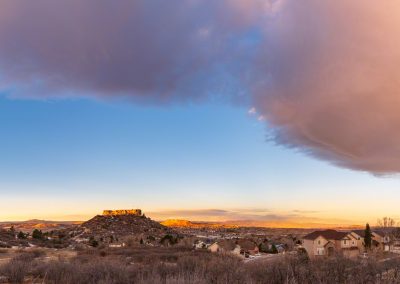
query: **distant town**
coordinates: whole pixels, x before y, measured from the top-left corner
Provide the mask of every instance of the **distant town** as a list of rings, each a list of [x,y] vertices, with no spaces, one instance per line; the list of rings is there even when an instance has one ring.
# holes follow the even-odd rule
[[[197,273],[196,277],[206,283],[214,279],[220,279],[215,283],[228,283],[224,280],[231,269],[223,266],[227,263],[235,269],[234,276],[250,283],[258,279],[251,272],[267,269],[266,276],[272,279],[278,277],[275,270],[279,268],[292,269],[292,265],[301,266],[319,275],[336,266],[344,264],[350,270],[369,265],[374,265],[375,277],[382,279],[397,279],[396,272],[399,267],[400,247],[400,230],[391,218],[384,218],[374,226],[366,225],[365,229],[340,230],[328,229],[321,230],[309,229],[291,229],[229,226],[203,222],[194,222],[186,220],[168,220],[161,222],[156,222],[146,216],[141,209],[122,209],[117,210],[107,210],[85,222],[55,222],[39,220],[31,220],[23,222],[4,222],[0,224],[0,280],[13,283],[20,283],[38,280],[50,279],[49,283],[55,283],[63,269],[73,269],[81,273],[77,279],[70,275],[64,275],[63,283],[84,283],[87,269],[94,269],[100,273],[117,273],[147,282],[159,283],[166,279],[178,278],[185,282],[191,279],[189,266]],[[214,275],[210,263],[221,269],[222,274]],[[290,276],[296,278],[305,276],[301,274]],[[104,260],[108,264],[106,269],[102,264]],[[276,283],[282,283],[284,279],[278,279]],[[48,274],[54,268],[56,273]],[[91,262],[84,261],[90,256]],[[243,273],[237,275],[236,270]]]
[[[0,223],[0,247],[16,250],[38,247],[61,249],[71,249],[97,247],[121,248],[134,244],[151,247],[164,246],[183,246],[199,250],[205,250],[215,253],[230,253],[246,259],[271,258],[287,254],[305,254],[310,258],[325,257],[339,254],[349,258],[367,257],[367,253],[386,253],[392,255],[400,254],[400,229],[396,228],[393,220],[389,218],[383,218],[383,222],[375,226],[362,229],[339,230],[329,229],[322,230],[290,228],[291,229],[254,227],[244,227],[208,222],[196,222],[176,219],[157,222],[147,218],[140,208],[122,210],[104,210],[103,213],[85,222],[56,222],[40,220],[32,220],[21,222],[6,222]]]

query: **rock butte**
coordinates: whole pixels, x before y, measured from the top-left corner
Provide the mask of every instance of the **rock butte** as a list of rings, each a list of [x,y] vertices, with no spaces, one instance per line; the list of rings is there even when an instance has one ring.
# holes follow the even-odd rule
[[[113,216],[124,215],[128,215],[141,216],[142,214],[142,213],[141,209],[129,209],[125,210],[103,210],[103,216]]]

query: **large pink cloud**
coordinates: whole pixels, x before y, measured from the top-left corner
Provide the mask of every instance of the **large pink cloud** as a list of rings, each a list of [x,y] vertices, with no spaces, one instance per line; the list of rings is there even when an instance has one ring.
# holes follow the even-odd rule
[[[383,2],[358,0],[348,1],[344,0],[320,1],[316,0],[298,1],[285,2],[279,14],[266,27],[266,37],[263,55],[270,60],[267,65],[259,66],[260,74],[266,78],[254,91],[257,106],[275,130],[277,141],[288,146],[298,148],[310,154],[345,167],[372,172],[377,174],[398,173],[400,169],[400,14],[400,2],[396,1]]]
[[[66,1],[38,0],[34,1],[4,0],[0,2],[0,88],[16,96],[47,97],[79,95],[109,97],[125,96],[137,101],[156,103],[205,100],[212,96],[249,103],[264,117],[277,142],[344,167],[380,174],[399,173],[400,167],[400,1],[346,0],[220,0],[176,0]]]

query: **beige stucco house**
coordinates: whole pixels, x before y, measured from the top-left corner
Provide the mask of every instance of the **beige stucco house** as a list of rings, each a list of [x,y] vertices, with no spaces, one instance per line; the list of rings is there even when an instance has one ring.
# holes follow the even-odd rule
[[[235,241],[233,240],[221,240],[217,242],[214,243],[208,247],[208,250],[215,253],[215,252],[230,253],[237,255],[241,255],[245,257],[247,257],[250,255],[254,255],[259,253],[259,249],[256,243],[250,240],[244,239],[239,239]]]
[[[378,250],[389,251],[391,250],[391,241],[389,235],[384,233],[383,231],[375,230],[374,230],[370,233],[372,233],[372,249]],[[365,230],[354,230],[350,233],[356,238],[359,251],[361,252],[365,251],[364,240],[365,234]]]
[[[307,235],[303,239],[303,247],[307,252],[310,258],[322,256],[328,256],[336,254],[341,254],[350,257],[357,256],[359,252],[357,244],[357,239],[352,235],[348,232],[341,232],[334,230],[324,230],[320,231],[315,231]]]
[[[222,241],[215,242],[211,245],[208,248],[209,251],[216,253],[216,252],[220,252],[227,253],[227,252],[239,255],[240,253],[240,246],[233,241],[231,240],[220,240]]]

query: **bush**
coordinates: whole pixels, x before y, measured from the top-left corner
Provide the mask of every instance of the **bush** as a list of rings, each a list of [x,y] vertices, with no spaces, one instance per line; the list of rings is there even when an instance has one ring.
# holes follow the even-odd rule
[[[89,245],[93,247],[98,247],[99,243],[98,242],[94,237],[90,237],[89,240]]]
[[[350,260],[340,256],[310,260],[302,255],[294,256],[278,257],[273,260],[257,260],[246,263],[239,258],[229,254],[213,254],[206,251],[193,251],[175,247],[167,248],[146,247],[142,248],[131,248],[100,250],[95,249],[79,252],[77,257],[71,259],[46,262],[34,261],[35,253],[21,253],[0,268],[0,275],[5,275],[10,283],[22,283],[26,275],[44,283],[76,284],[107,283],[115,284],[136,283],[177,283],[200,284],[213,283],[217,284],[234,283],[252,284],[261,283],[275,284],[286,283],[306,284],[313,283],[352,283],[356,284],[373,283],[387,284],[392,283],[400,283],[400,263],[398,259],[382,262],[371,260],[363,264],[356,260]]]
[[[35,271],[35,276],[39,277],[43,279],[43,283],[73,283],[74,278],[79,274],[79,270],[76,269],[77,267],[71,264],[65,262],[57,261],[52,261],[48,263],[43,263],[38,266]]]
[[[25,257],[20,257],[24,255],[20,255],[12,259],[6,264],[0,267],[0,274],[5,276],[11,284],[12,283],[23,283],[25,278],[25,277],[29,271],[31,264],[32,259]]]
[[[26,234],[21,231],[20,231],[17,236],[19,240],[20,239],[26,239]]]
[[[178,238],[173,236],[169,234],[168,234],[164,236],[160,241],[161,244],[166,245],[173,245],[177,243],[178,242]]]
[[[33,230],[32,234],[32,238],[37,239],[43,239],[43,234],[41,230],[36,229],[34,230]]]
[[[276,248],[275,244],[272,244],[271,251],[272,254],[277,254],[278,252],[277,248]]]

